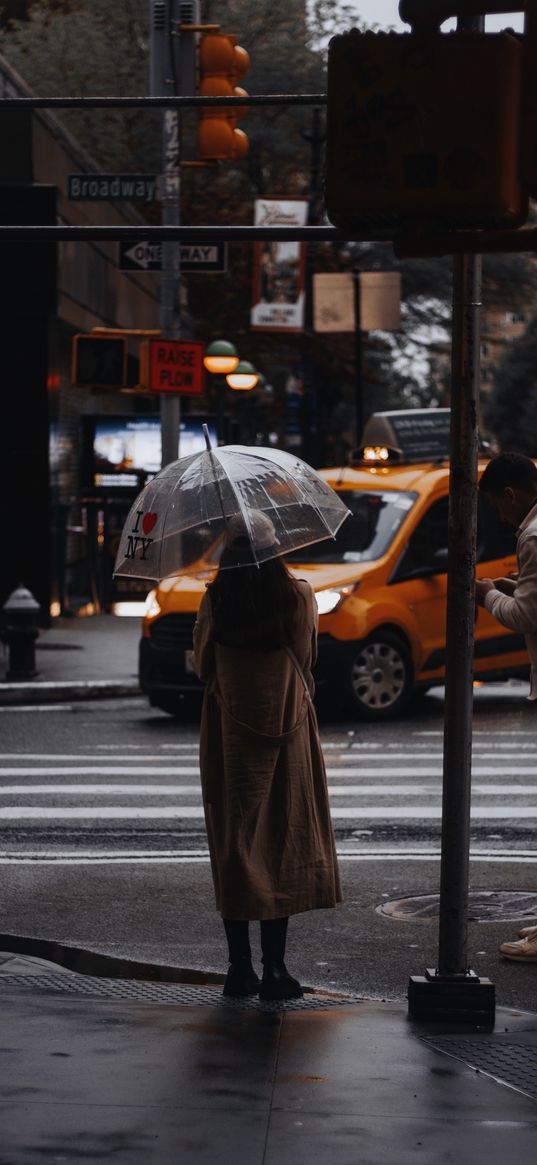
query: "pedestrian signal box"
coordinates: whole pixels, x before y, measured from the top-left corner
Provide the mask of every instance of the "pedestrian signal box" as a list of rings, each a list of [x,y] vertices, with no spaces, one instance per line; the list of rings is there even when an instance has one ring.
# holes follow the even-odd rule
[[[524,64],[524,40],[512,33],[379,33],[354,31],[334,37],[328,49],[326,199],[328,217],[338,227],[354,229],[365,226],[391,229],[410,224],[414,227],[495,227],[520,225],[527,217],[528,202],[519,177],[519,143]]]
[[[121,388],[127,384],[127,338],[79,334],[74,337],[72,348],[72,384],[82,387],[107,388]]]

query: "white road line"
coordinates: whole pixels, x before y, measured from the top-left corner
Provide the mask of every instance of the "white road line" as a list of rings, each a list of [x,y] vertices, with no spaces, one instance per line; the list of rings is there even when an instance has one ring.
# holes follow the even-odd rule
[[[473,737],[484,736],[491,740],[497,736],[522,737],[526,736],[536,738],[536,730],[521,730],[517,729],[511,730],[501,730],[473,729]],[[441,737],[445,734],[442,728],[437,730],[416,730],[411,733],[412,736],[428,737],[435,736]]]
[[[61,776],[154,776],[179,778],[186,776],[199,776],[199,765],[149,766],[142,769],[128,765],[117,766],[95,765],[65,766],[60,769],[56,766],[34,766],[0,767],[0,777]],[[381,778],[386,777],[406,777],[429,778],[442,776],[442,766],[423,767],[418,769],[414,766],[391,766],[379,765],[374,767],[360,766],[346,769],[327,767],[327,777]],[[473,765],[473,777],[505,776],[505,766],[485,765]],[[537,776],[537,765],[509,765],[509,776]]]
[[[432,796],[440,797],[442,793],[442,785],[378,785],[332,785],[329,781],[328,786],[330,795],[343,796],[347,795],[358,796]],[[511,783],[506,785],[486,784],[472,784],[472,793],[475,796],[535,796],[537,792],[537,785],[515,785]]]
[[[362,759],[376,763],[391,762],[395,760],[408,760],[415,759],[424,762],[437,761],[441,762],[443,758],[443,751],[428,751],[427,753],[403,752],[398,753],[394,752],[386,753],[378,757],[373,757],[369,754],[363,758],[355,754],[346,753],[340,756],[331,755],[326,759],[331,766],[335,763],[342,765],[351,764],[358,765],[362,763]],[[489,759],[500,760],[504,763],[511,758],[519,759],[523,750],[519,749],[507,753],[503,753],[499,759],[497,750],[489,752],[478,749],[473,752],[473,762]],[[527,748],[528,756],[522,756],[523,761],[530,760],[535,754],[537,757],[537,749]],[[417,772],[422,771],[417,768]]]
[[[119,795],[143,797],[159,796],[194,795],[202,793],[200,784],[194,785],[182,785],[174,784],[160,785],[103,784],[73,784],[69,785],[57,784],[0,786],[0,797],[26,795],[64,795],[68,796],[81,795]]]
[[[18,705],[14,706],[8,705],[4,705],[0,706],[0,713],[20,713],[49,712],[58,712],[72,709],[72,704],[60,704],[52,703],[41,705]]]
[[[84,819],[156,819],[203,818],[204,814],[202,805],[193,806],[189,805],[180,807],[128,806],[46,807],[32,806],[10,806],[0,807],[0,820],[63,819],[75,820]]]
[[[80,783],[78,784],[0,785],[0,797],[10,797],[34,795],[57,796],[77,796],[120,795],[138,797],[151,797],[193,795],[201,795],[201,785],[165,784],[129,784],[125,783],[111,784],[107,783],[93,784]],[[335,785],[328,782],[329,796],[388,797],[440,797],[442,793],[442,785],[399,784]],[[535,796],[537,792],[537,785],[511,785],[484,784],[473,785],[472,791],[475,796]]]
[[[75,820],[86,819],[144,819],[172,819],[203,818],[204,813],[202,805],[187,805],[179,807],[129,806],[46,807],[42,806],[5,806],[0,808],[0,820],[63,819]],[[384,805],[332,807],[331,814],[334,819],[341,819],[366,821],[375,820],[407,820],[442,819],[441,804],[437,806],[404,806]],[[537,807],[511,805],[493,806],[481,806],[473,805],[470,818],[477,820],[537,819]]]
[[[169,776],[173,777],[184,776],[199,776],[199,766],[171,766],[147,767],[142,770],[138,767],[122,766],[93,765],[89,766],[82,765],[74,767],[70,766],[61,769],[61,775],[74,776],[96,775],[103,776]],[[39,766],[40,767],[12,767],[0,768],[0,777],[27,776],[43,776],[47,775],[58,776],[59,772],[58,767]]]
[[[166,756],[159,757],[152,754],[122,757],[117,755],[112,759],[96,758],[95,753],[87,754],[75,753],[71,754],[37,753],[29,753],[19,752],[17,753],[0,753],[0,760],[13,760],[18,759],[22,761],[34,760],[43,762],[58,761],[70,762],[75,761],[94,761],[99,760],[101,766],[110,763],[124,761],[130,764],[136,763],[141,765],[146,762],[157,763],[161,772],[160,764],[170,763],[170,758]],[[178,758],[178,765],[185,760],[194,761],[199,759],[199,749],[191,749],[191,756]]]
[[[391,750],[399,748],[405,750],[420,748],[420,754],[434,750],[442,752],[440,742],[422,742],[413,740],[410,744],[403,741],[389,742],[369,746],[354,744],[350,746],[332,746],[340,747],[346,751],[358,750],[362,747],[373,747],[378,749]],[[529,742],[516,744],[516,751],[524,750],[529,751],[537,751],[537,734],[530,733],[536,743]],[[505,742],[496,741],[494,745],[495,750],[513,750],[514,746],[513,741]],[[493,742],[489,740],[475,743],[475,749],[480,749],[492,747]],[[324,744],[322,748],[331,747]],[[487,739],[490,734],[486,733]]]
[[[10,760],[52,762],[94,761],[98,759],[94,753],[73,753],[69,754],[16,752],[12,753],[0,753],[0,761]],[[374,757],[375,763],[379,760],[387,761],[416,759],[425,762],[442,761],[443,755],[442,751],[412,752],[386,753],[381,758]],[[153,754],[117,756],[102,759],[101,764],[123,762],[140,765],[148,763],[156,763],[160,766],[170,762],[170,756],[160,756]],[[361,764],[362,757],[346,752],[339,756],[329,753],[328,763],[334,765]],[[199,748],[193,748],[177,758],[177,765],[191,761],[197,761],[199,757]],[[537,749],[522,745],[522,748],[501,755],[502,763],[512,758],[518,759],[525,747],[531,757]],[[474,762],[489,759],[498,759],[498,751],[488,752],[479,749],[474,752],[473,757]],[[366,754],[367,760],[372,761],[371,754]]]
[[[140,756],[115,756],[107,761],[103,760],[94,771],[113,772],[112,764],[123,762],[131,767],[135,764],[136,768],[129,768],[129,772],[161,772],[166,775],[171,771],[178,775],[185,771],[184,764],[199,764],[199,749],[193,750],[191,754],[181,754],[173,768],[164,768],[170,761],[170,757],[151,754]],[[42,762],[36,771],[49,772],[44,766],[52,761],[57,762],[57,774],[86,771],[80,762],[98,760],[94,754],[68,753],[0,753],[0,761],[20,761],[17,772],[24,772],[22,762],[35,761]],[[501,761],[504,769],[496,768],[489,771],[501,772],[508,767],[510,772],[516,772],[511,761],[529,761],[533,754],[524,756],[519,749],[510,753],[505,753],[499,757],[496,753],[473,753],[473,772],[478,764],[487,761]],[[375,761],[375,772],[382,771],[376,766],[385,762],[417,760],[427,764],[437,762],[436,771],[440,772],[443,767],[443,753],[390,753]],[[327,756],[328,771],[334,772],[362,774],[373,771],[362,766],[361,757],[347,754],[343,756]],[[410,771],[417,776],[423,775],[426,770],[415,765]],[[11,770],[0,767],[0,775],[8,775]],[[78,762],[76,770],[65,767],[74,761]],[[394,770],[404,775],[405,770],[396,764]],[[157,763],[158,769],[147,769],[145,765]],[[367,759],[370,765],[374,759],[369,753]]]
[[[96,744],[96,750],[116,751],[119,750],[138,750],[143,748],[147,748],[147,744],[117,743],[109,743],[105,744]],[[192,743],[181,742],[183,743],[168,744],[160,743],[156,746],[158,750],[194,750],[198,744],[197,736]]]
[[[441,820],[442,814],[441,805],[435,806],[389,806],[331,807],[332,818],[361,819],[365,821],[376,819],[412,819],[416,820],[431,819]],[[471,811],[471,820],[486,820],[531,819],[537,819],[537,806],[531,807],[510,805],[496,806],[481,806],[473,805]]]
[[[441,766],[433,767],[424,767],[418,769],[414,766],[380,766],[364,767],[360,766],[344,772],[340,769],[328,767],[326,772],[329,777],[340,777],[344,775],[350,777],[410,777],[427,778],[437,776],[442,777],[442,770]],[[505,766],[483,765],[476,765],[472,767],[473,777],[483,777],[497,775],[505,777]],[[509,765],[509,776],[537,776],[537,765],[527,766]]]
[[[94,865],[195,864],[209,865],[209,855],[205,852],[163,852],[128,854],[118,851],[113,853],[59,854],[0,853],[0,865],[57,865],[80,866]],[[337,850],[339,862],[358,862],[440,862],[440,851],[425,852],[419,851],[343,851]],[[515,851],[505,853],[475,853],[470,855],[470,862],[475,863],[491,863],[517,865],[537,865],[537,853],[522,853]]]

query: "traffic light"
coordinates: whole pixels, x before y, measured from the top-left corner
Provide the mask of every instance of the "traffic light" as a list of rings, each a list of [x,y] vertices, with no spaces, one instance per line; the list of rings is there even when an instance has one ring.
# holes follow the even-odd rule
[[[199,78],[198,93],[202,96],[246,96],[245,91],[236,82],[243,79],[250,66],[250,58],[246,50],[236,43],[236,36],[218,33],[208,33],[201,38],[199,49]],[[246,134],[236,127],[236,123],[247,111],[238,106],[227,110],[220,107],[207,107],[200,110],[197,134],[197,152],[199,160],[241,159],[247,154],[248,140]]]
[[[127,337],[105,337],[82,334],[78,334],[73,338],[72,351],[72,383],[80,387],[109,388],[121,388],[127,384]]]
[[[333,38],[328,49],[326,202],[329,219],[338,227],[396,230],[404,226],[453,228],[517,226],[526,220],[528,203],[519,175],[519,128],[524,67],[523,41],[512,33],[486,34],[476,32],[400,34],[353,31]]]

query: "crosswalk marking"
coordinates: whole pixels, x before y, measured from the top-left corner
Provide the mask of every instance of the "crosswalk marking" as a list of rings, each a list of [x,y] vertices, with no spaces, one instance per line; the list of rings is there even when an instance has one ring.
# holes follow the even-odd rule
[[[0,820],[56,819],[150,819],[203,818],[204,812],[202,805],[185,805],[180,807],[130,806],[45,807],[41,806],[10,806],[0,807]],[[386,805],[331,807],[332,818],[353,820],[404,819],[423,820],[441,818],[441,804],[437,806],[414,806]],[[473,820],[528,819],[537,819],[537,808],[517,805],[473,806],[470,813]]]
[[[199,776],[199,766],[148,766],[142,770],[138,767],[129,766],[87,765],[62,767],[60,771],[57,766],[48,766],[44,765],[37,767],[9,767],[0,768],[0,777],[47,775],[57,776],[59,772],[68,776],[76,775],[131,776],[166,776],[177,777],[177,775],[190,776]]]
[[[161,776],[172,777],[199,776],[199,765],[163,766],[147,766],[142,769],[130,765],[120,766],[87,765],[58,767],[59,766],[41,766],[0,767],[0,780],[4,777],[61,776]],[[431,766],[416,768],[416,766],[391,766],[380,765],[339,768],[327,766],[327,778],[337,777],[360,778],[413,777],[420,778],[442,777],[442,766]],[[496,774],[505,776],[505,767],[498,765],[475,765],[472,770],[474,777],[490,776]],[[537,765],[509,765],[509,776],[537,776]]]
[[[194,864],[210,866],[209,851],[139,851],[135,852],[113,851],[97,851],[69,853],[57,849],[53,852],[35,851],[14,851],[0,855],[0,866],[18,865],[39,866],[138,865],[189,865]],[[403,847],[387,852],[382,849],[368,849],[367,852],[342,850],[336,846],[339,862],[364,863],[378,862],[382,864],[387,862],[422,863],[440,863],[441,850],[414,850]],[[498,864],[537,865],[537,851],[505,851],[470,851],[471,863]]]
[[[201,795],[201,787],[199,783],[195,785],[186,785],[171,783],[164,785],[148,784],[150,785],[121,783],[113,784],[103,782],[98,784],[82,784],[0,785],[0,797],[38,795],[56,795],[72,796],[105,794],[106,795],[122,795],[131,797]],[[417,797],[417,796],[440,797],[442,793],[441,785],[405,784],[335,785],[328,781],[328,789],[331,796],[373,796],[377,797],[394,796]],[[510,783],[505,785],[487,784],[473,784],[472,793],[477,796],[535,796],[537,792],[537,785],[514,785]]]
[[[164,838],[170,823],[185,821],[185,841],[203,837],[203,809],[199,765],[199,742],[197,738],[177,743],[155,745],[116,742],[65,753],[0,752],[0,822],[11,847],[16,844],[18,824],[28,844],[21,849],[0,848],[0,864],[18,859],[68,862],[113,861],[207,861],[206,846],[198,852],[145,850],[143,826]],[[377,841],[388,823],[440,822],[442,813],[442,731],[409,734],[394,742],[356,740],[353,734],[341,734],[339,740],[323,741],[332,817],[336,823],[349,823],[340,830],[345,842],[337,847],[342,860],[398,860],[406,851],[415,861],[439,860],[439,846],[388,850]],[[501,825],[537,821],[537,756],[534,734],[475,733],[471,821]],[[140,848],[135,852],[111,850],[105,823],[123,823],[126,840],[129,827]],[[537,862],[537,851],[510,851],[502,856],[491,850],[489,860]],[[101,823],[100,843],[87,850],[90,822],[96,830]],[[70,836],[69,823],[79,832],[69,854],[61,840]],[[32,845],[31,836],[49,838],[48,849]],[[482,843],[473,860],[483,859]],[[109,827],[119,834],[122,824]]]

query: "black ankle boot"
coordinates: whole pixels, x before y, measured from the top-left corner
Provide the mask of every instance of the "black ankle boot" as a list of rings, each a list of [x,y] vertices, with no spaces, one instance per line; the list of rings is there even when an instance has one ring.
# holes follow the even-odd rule
[[[284,961],[264,961],[263,977],[259,991],[259,998],[265,1000],[281,1000],[303,998],[303,991],[299,982],[289,974]]]
[[[227,974],[223,990],[223,995],[227,996],[244,997],[258,994],[260,987],[260,981],[252,966],[251,958],[241,957],[230,964]]]
[[[263,977],[259,993],[261,999],[268,1000],[283,1000],[303,997],[303,993],[300,983],[289,974],[284,961],[286,942],[288,917],[269,920],[263,920],[260,925],[263,962]]]
[[[231,920],[223,918],[223,922],[228,942],[230,964],[222,993],[227,996],[243,997],[258,994],[260,982],[258,977],[253,968],[251,960],[251,951],[249,939],[249,925],[247,920]]]

